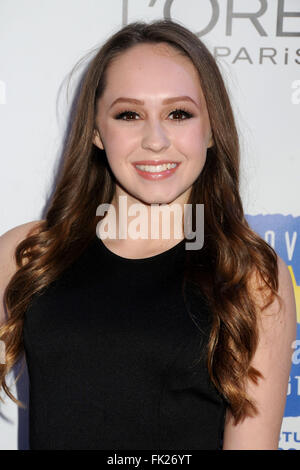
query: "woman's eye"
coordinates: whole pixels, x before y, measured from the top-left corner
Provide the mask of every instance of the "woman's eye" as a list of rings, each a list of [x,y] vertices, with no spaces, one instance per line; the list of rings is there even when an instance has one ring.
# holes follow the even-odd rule
[[[137,115],[137,113],[130,111],[126,111],[121,113],[116,116],[116,119],[124,120],[128,121],[126,120],[135,120],[135,118],[131,119],[132,118],[128,119],[123,119],[124,116],[128,116],[128,115],[130,116]]]
[[[185,119],[180,119],[178,120],[183,120],[191,118],[192,116],[189,112],[179,109],[177,109],[173,111],[169,114],[182,115],[186,116],[183,118]],[[179,119],[174,119],[177,120]],[[173,118],[172,120],[174,120]]]
[[[192,117],[192,114],[188,112],[181,109],[177,109],[175,110],[168,114],[170,115],[181,116],[181,118],[173,118],[170,120],[181,121],[188,119]],[[116,116],[116,119],[128,121],[138,120],[135,117],[139,115],[136,112],[132,111],[124,111]]]

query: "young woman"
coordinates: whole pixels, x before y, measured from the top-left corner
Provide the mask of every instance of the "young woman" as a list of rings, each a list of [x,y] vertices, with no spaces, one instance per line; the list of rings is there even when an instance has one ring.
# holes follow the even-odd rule
[[[296,334],[296,309],[291,279],[286,265],[273,249],[247,225],[239,193],[239,144],[233,114],[223,81],[214,59],[198,37],[180,24],[165,19],[150,23],[136,22],[128,25],[109,38],[92,59],[82,80],[64,154],[64,164],[44,219],[16,227],[1,236],[1,291],[4,303],[1,337],[6,346],[6,363],[1,365],[1,381],[4,390],[17,404],[4,379],[23,351],[27,362],[30,382],[30,449],[276,449],[284,410],[291,360],[291,346]],[[198,205],[204,204],[204,227],[193,216],[192,227],[204,228],[204,244],[200,249],[188,249],[183,216],[169,222],[170,234],[165,239],[162,215],[154,222],[152,208],[184,209],[189,203],[196,217]],[[136,204],[143,209],[144,238],[136,238],[136,231],[125,231],[134,219]],[[116,236],[108,238],[99,236],[109,215],[115,215]],[[99,208],[103,203],[110,209],[104,214]],[[159,235],[152,237],[151,222]]]

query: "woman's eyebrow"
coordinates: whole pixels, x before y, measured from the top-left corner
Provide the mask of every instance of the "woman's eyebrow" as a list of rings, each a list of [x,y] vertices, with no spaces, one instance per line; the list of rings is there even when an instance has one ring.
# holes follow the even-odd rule
[[[168,104],[179,101],[188,101],[194,103],[198,108],[199,106],[198,105],[191,97],[187,96],[180,96],[176,97],[171,97],[164,100],[163,100],[162,104]],[[121,102],[122,103],[127,102],[132,103],[138,105],[144,105],[144,101],[138,100],[133,98],[121,97],[120,97],[115,100],[114,100],[109,109],[113,107],[116,104]]]

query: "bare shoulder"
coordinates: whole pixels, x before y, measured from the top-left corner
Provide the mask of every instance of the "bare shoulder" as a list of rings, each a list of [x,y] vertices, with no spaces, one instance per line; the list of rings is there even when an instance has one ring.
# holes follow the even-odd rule
[[[3,295],[6,287],[17,268],[14,256],[15,249],[20,242],[26,238],[29,234],[33,234],[43,221],[44,220],[36,220],[19,225],[7,231],[0,236],[0,325],[5,318],[5,314],[3,302]]]
[[[0,236],[0,241],[1,245],[4,243],[8,242],[9,244],[8,240],[19,242],[27,237],[32,230],[34,232],[35,227],[37,230],[43,222],[44,224],[44,220],[34,220],[36,221],[32,221],[21,224],[10,229],[4,233]]]
[[[16,246],[30,234],[33,234],[43,221],[42,220],[38,220],[25,223],[17,226],[10,229],[0,236],[0,280],[1,276],[8,267],[13,268],[14,260],[13,256]]]
[[[279,289],[279,294],[286,294],[291,297],[294,298],[294,294],[292,278],[288,267],[286,263],[277,255],[278,267]]]
[[[36,221],[32,221],[21,224],[10,229],[4,233],[0,236],[0,241],[1,245],[9,240],[14,241],[12,240],[19,242],[27,237],[31,230],[35,231],[34,230],[34,228],[38,229],[40,225],[45,221],[43,220],[34,220]]]
[[[278,289],[277,293],[281,300],[281,305],[279,300],[275,298],[270,306],[262,310],[261,314],[258,318],[264,321],[268,317],[273,316],[272,321],[277,317],[279,321],[280,314],[282,321],[282,316],[289,315],[293,324],[295,309],[295,297],[292,279],[289,268],[283,259],[277,254],[278,280]],[[251,292],[259,308],[263,307],[265,305],[268,298],[267,293],[269,294],[269,290],[258,275],[256,270],[254,270],[250,279]],[[278,313],[278,315],[274,314]]]
[[[278,276],[278,294],[280,298],[280,302],[276,297],[273,302],[262,314],[261,320],[267,324],[272,324],[273,328],[269,328],[270,333],[274,335],[274,330],[277,330],[277,333],[281,335],[285,333],[291,336],[295,336],[296,326],[296,304],[292,278],[288,267],[284,260],[277,254]]]
[[[259,341],[251,365],[260,371],[264,377],[256,385],[249,381],[247,385],[247,391],[250,397],[256,402],[258,413],[255,417],[248,417],[241,423],[235,425],[230,412],[227,412],[223,449],[255,449],[274,450],[278,448],[279,437],[284,411],[294,343],[296,336],[297,319],[296,314],[296,303],[292,278],[287,264],[277,254],[278,278],[278,292],[281,302],[275,298],[261,313],[258,317]],[[266,298],[260,294],[259,290],[255,289],[255,298],[257,298],[257,305],[265,305]]]
[[[268,290],[260,290],[262,286],[265,287],[260,280],[256,277],[252,283],[254,299],[258,308],[258,315],[257,315],[259,334],[259,345],[257,355],[259,357],[259,351],[275,350],[277,348],[282,358],[285,350],[287,358],[290,354],[290,344],[296,338],[297,320],[296,301],[293,283],[289,268],[283,259],[277,253],[278,281],[278,289],[277,291],[278,297],[273,297],[271,304],[267,294]]]

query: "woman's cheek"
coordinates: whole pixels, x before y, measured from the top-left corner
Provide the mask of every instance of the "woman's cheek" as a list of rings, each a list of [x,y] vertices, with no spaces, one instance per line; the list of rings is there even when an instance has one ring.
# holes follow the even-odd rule
[[[190,129],[186,129],[181,135],[176,138],[177,145],[177,149],[188,158],[192,158],[197,155],[205,153],[206,149],[206,137],[204,132],[202,132],[202,129],[196,128],[192,128]]]

